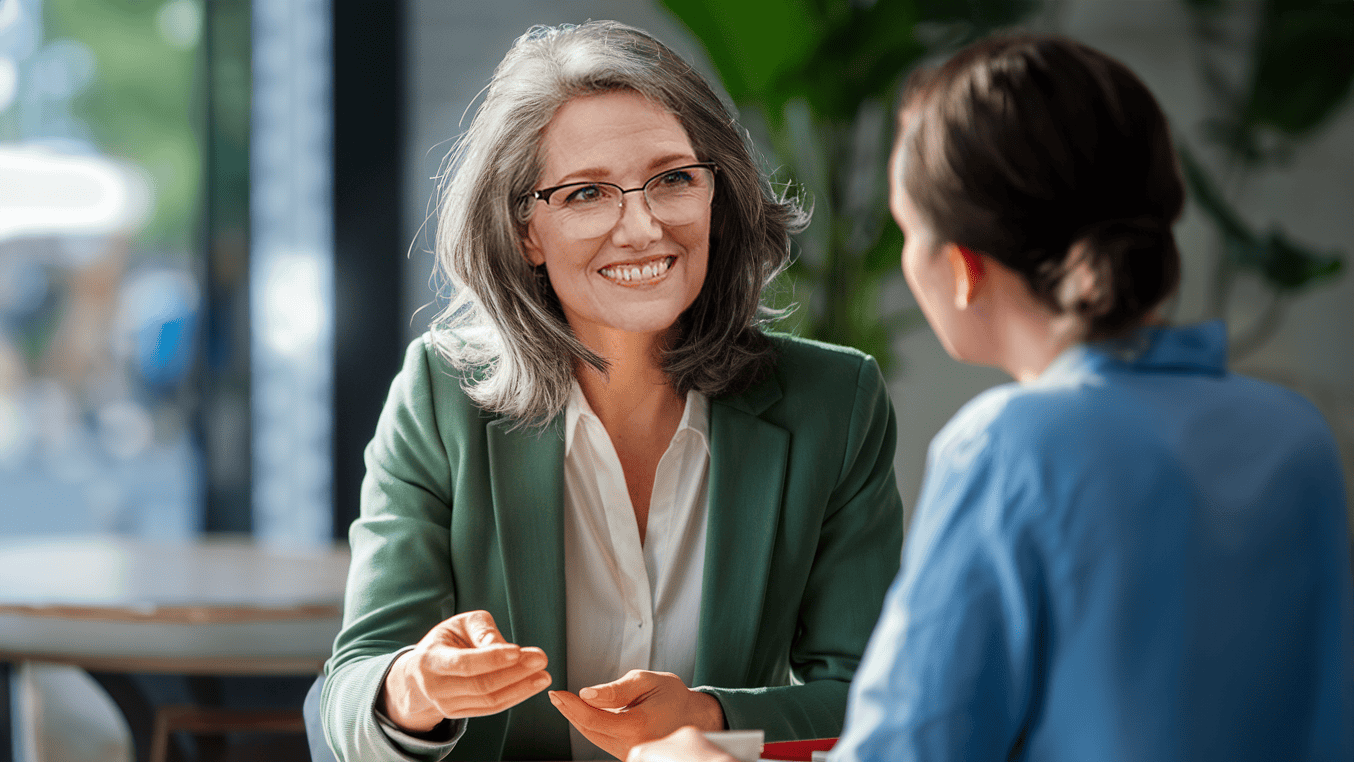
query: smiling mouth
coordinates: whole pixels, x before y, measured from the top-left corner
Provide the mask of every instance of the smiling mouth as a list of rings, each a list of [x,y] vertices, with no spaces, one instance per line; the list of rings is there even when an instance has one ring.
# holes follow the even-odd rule
[[[601,269],[597,272],[612,282],[622,285],[643,285],[653,283],[665,277],[671,267],[676,260],[676,256],[669,255],[637,263],[622,263],[610,265]]]

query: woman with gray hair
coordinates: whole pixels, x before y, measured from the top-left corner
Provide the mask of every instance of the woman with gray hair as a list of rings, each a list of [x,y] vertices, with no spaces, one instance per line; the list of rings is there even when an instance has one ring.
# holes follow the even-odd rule
[[[847,689],[899,560],[903,518],[892,468],[896,425],[874,360],[856,351],[763,332],[762,292],[787,262],[789,233],[808,220],[796,204],[778,197],[756,166],[743,133],[700,74],[647,33],[613,22],[531,29],[508,51],[455,155],[442,195],[436,248],[439,268],[455,291],[434,329],[411,345],[367,451],[361,515],[349,532],[353,552],[342,631],[326,669],[321,712],[328,742],[342,759],[578,759],[617,755],[680,726],[764,729],[771,739],[835,736],[841,729]]]

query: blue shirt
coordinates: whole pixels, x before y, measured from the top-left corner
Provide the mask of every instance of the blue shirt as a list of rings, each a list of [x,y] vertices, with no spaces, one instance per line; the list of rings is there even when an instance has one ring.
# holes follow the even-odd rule
[[[1317,411],[1296,393],[1226,371],[1226,335],[1220,322],[1185,328],[1146,328],[1129,341],[1076,347],[1065,353],[1033,384],[996,387],[970,402],[932,441],[919,508],[905,545],[903,565],[852,686],[846,726],[832,760],[1027,760],[1045,761],[1354,760],[1354,597],[1343,480],[1333,436]]]

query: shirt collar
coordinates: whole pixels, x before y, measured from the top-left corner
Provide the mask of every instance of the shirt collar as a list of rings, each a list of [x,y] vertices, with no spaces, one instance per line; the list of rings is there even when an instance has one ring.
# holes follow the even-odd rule
[[[1225,325],[1220,319],[1183,327],[1157,326],[1143,327],[1123,339],[1075,345],[1058,356],[1034,383],[1054,383],[1103,363],[1118,362],[1138,369],[1221,375],[1227,371],[1227,334]]]
[[[689,431],[698,436],[701,443],[709,450],[709,407],[708,398],[704,394],[692,389],[687,394],[684,412],[674,435],[674,439],[684,431]],[[600,420],[590,406],[576,379],[571,381],[571,389],[565,412],[565,452],[566,456],[571,452],[575,431],[580,420],[585,416],[601,424]]]

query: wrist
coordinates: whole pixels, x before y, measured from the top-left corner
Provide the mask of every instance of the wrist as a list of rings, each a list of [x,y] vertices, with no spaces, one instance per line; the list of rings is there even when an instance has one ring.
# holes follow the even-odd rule
[[[424,700],[413,673],[416,668],[413,650],[398,656],[387,674],[375,707],[402,730],[413,733],[425,733],[434,729],[444,718],[434,705]]]
[[[727,722],[723,712],[722,705],[716,696],[700,691],[692,691],[697,704],[697,719],[696,726],[705,731],[720,731],[728,729]]]

